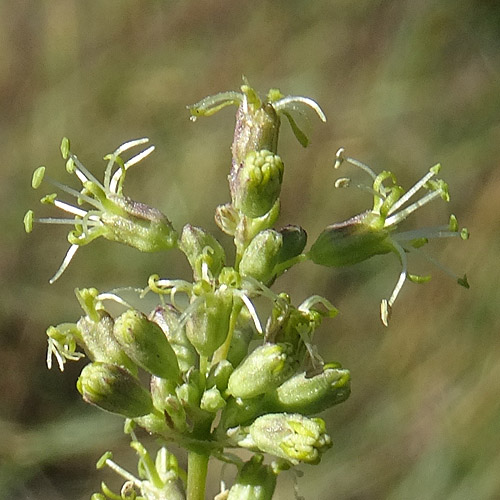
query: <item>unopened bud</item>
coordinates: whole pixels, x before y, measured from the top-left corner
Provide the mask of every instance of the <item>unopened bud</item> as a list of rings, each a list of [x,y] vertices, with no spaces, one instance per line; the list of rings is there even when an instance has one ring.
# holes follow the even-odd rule
[[[234,370],[229,379],[228,386],[228,392],[235,397],[245,399],[253,398],[269,391],[278,386],[291,376],[295,362],[290,355],[289,348],[284,344],[272,344],[268,343],[258,347]]]
[[[230,187],[234,206],[248,217],[253,218],[261,217],[271,210],[279,196],[283,177],[284,166],[280,157],[268,150],[259,150],[248,153],[242,165],[230,174]]]
[[[278,232],[282,235],[283,244],[278,255],[278,263],[281,263],[293,258],[301,254],[305,247],[307,242],[307,233],[302,227],[294,225],[287,225]]]
[[[155,323],[147,319],[145,315],[137,311],[130,309],[116,319],[113,331],[115,337],[129,357],[136,363],[151,374],[167,379],[176,380],[179,378],[179,368],[176,356],[165,335],[160,327]]]
[[[200,408],[210,413],[215,413],[219,410],[225,406],[226,402],[222,396],[219,390],[215,387],[205,390],[202,396],[200,404]]]
[[[112,333],[114,324],[112,317],[104,311],[95,312],[97,322],[87,316],[82,317],[77,323],[77,329],[81,337],[84,348],[91,361],[105,362],[122,366],[132,372],[136,372],[137,368],[133,361],[127,355]]]
[[[97,406],[107,411],[130,418],[134,418],[149,414],[154,410],[151,395],[129,371],[117,365],[106,363],[95,362],[84,367],[77,382],[77,388],[86,402]]]
[[[357,264],[375,255],[388,253],[393,249],[388,236],[389,232],[382,227],[384,220],[368,211],[346,221],[328,226],[319,236],[308,252],[308,257],[317,264],[325,266],[338,267]],[[379,220],[382,225],[378,224]]]
[[[224,286],[222,286],[214,291],[204,291],[200,296],[194,299],[200,303],[195,306],[193,311],[190,315],[186,327],[186,333],[189,340],[200,355],[209,358],[214,352],[226,339],[229,329],[229,320],[233,304],[233,298],[231,290]]]
[[[283,238],[281,234],[271,229],[258,233],[245,250],[242,257],[239,268],[239,272],[244,276],[250,276],[265,284],[269,283],[274,278],[274,271],[283,242]]]
[[[275,411],[298,413],[305,415],[310,415],[319,413],[322,411],[346,400],[350,393],[350,374],[348,370],[343,369],[326,365],[323,372],[313,377],[308,378],[305,373],[298,374],[289,379],[282,384],[270,395],[266,399]]]
[[[164,306],[158,306],[153,312],[150,319],[158,325],[166,336],[168,341],[175,353],[180,370],[184,373],[196,364],[197,356],[194,348],[187,338],[184,326],[179,323],[179,319],[180,313],[169,304]]]

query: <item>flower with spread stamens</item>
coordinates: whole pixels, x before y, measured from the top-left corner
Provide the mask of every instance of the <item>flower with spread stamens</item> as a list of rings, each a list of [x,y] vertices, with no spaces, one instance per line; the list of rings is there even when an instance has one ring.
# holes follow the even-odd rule
[[[52,205],[73,216],[72,218],[34,218],[32,210],[27,212],[24,221],[26,232],[31,232],[33,221],[41,223],[70,225],[76,228],[68,233],[68,240],[71,245],[60,267],[50,281],[51,284],[60,277],[71,261],[79,247],[89,243],[99,237],[125,244],[145,252],[152,252],[171,249],[176,245],[177,235],[170,222],[159,210],[133,200],[123,195],[123,182],[127,170],[147,156],[155,149],[151,146],[124,162],[120,155],[134,147],[147,143],[148,138],[133,140],[123,144],[105,158],[108,162],[102,183],[96,179],[70,150],[68,139],[64,138],[61,145],[61,150],[68,172],[75,175],[82,184],[82,188],[79,192],[52,179],[45,179],[58,189],[76,198],[77,202],[75,206],[58,199],[55,193],[44,196],[41,203]],[[35,171],[32,180],[32,188],[38,189],[45,177],[45,167],[41,166]],[[82,208],[86,204],[88,209]]]
[[[466,229],[459,229],[456,218],[452,215],[448,225],[402,232],[396,232],[397,226],[416,210],[437,198],[449,201],[448,185],[442,180],[433,178],[439,173],[441,166],[437,164],[411,188],[406,193],[401,186],[397,185],[395,176],[387,170],[377,175],[367,166],[356,160],[344,156],[344,152],[342,148],[337,153],[335,169],[344,161],[362,169],[373,178],[373,187],[359,186],[373,194],[374,200],[372,209],[340,223],[330,225],[321,233],[307,254],[308,258],[319,265],[337,267],[355,264],[377,255],[393,252],[398,255],[402,268],[398,281],[389,299],[383,299],[381,305],[381,321],[387,326],[392,307],[406,279],[416,282],[424,282],[430,278],[409,274],[407,268],[407,253],[418,249],[433,238],[460,237],[467,240],[468,234]],[[422,188],[428,192],[417,201],[410,201]],[[344,178],[336,183],[337,188],[349,186],[349,180]],[[459,284],[468,288],[466,276],[456,279]],[[386,181],[391,182],[389,186],[384,185]]]

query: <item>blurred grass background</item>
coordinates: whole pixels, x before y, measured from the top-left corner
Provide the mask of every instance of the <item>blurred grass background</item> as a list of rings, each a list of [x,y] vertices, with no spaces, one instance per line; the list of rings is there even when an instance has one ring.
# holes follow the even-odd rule
[[[117,2],[62,0],[0,2],[0,196],[2,207],[0,333],[0,498],[31,499],[84,499],[98,489],[103,472],[94,473],[94,463],[103,451],[112,448],[119,462],[131,468],[135,460],[121,433],[121,420],[84,406],[74,387],[81,366],[74,364],[63,374],[45,369],[46,326],[76,319],[81,313],[72,292],[75,286],[93,286],[105,290],[124,285],[142,286],[153,271],[167,277],[188,276],[187,264],[174,255],[140,255],[134,250],[100,241],[80,251],[64,276],[52,287],[46,282],[59,265],[67,247],[63,228],[42,226],[26,237],[21,223],[25,210],[37,206],[38,194],[29,189],[32,170],[44,163],[53,177],[68,182],[59,152],[60,137],[70,136],[73,150],[94,173],[102,172],[102,156],[126,140],[147,135],[158,150],[128,177],[127,194],[163,210],[178,228],[188,221],[216,232],[212,207],[229,200],[225,177],[229,165],[234,109],[191,124],[185,106],[215,92],[239,88],[243,73],[258,90],[277,86],[284,92],[315,97],[329,118],[325,126],[311,117],[311,146],[303,151],[284,124],[279,148],[286,165],[281,222],[303,224],[312,239],[326,226],[368,208],[370,199],[359,191],[333,191],[332,159],[338,147],[379,170],[392,169],[407,188],[433,164],[440,161],[453,198],[448,206],[438,202],[414,215],[411,227],[443,223],[453,211],[473,235],[468,242],[445,241],[433,246],[433,255],[459,273],[467,272],[472,289],[466,291],[435,269],[431,283],[422,286],[407,284],[396,304],[390,328],[384,329],[378,318],[379,300],[391,290],[398,273],[397,259],[385,256],[345,270],[325,270],[305,263],[282,278],[274,288],[291,290],[296,303],[315,292],[328,296],[342,313],[322,328],[318,338],[327,359],[339,360],[353,372],[352,397],[325,414],[335,446],[318,467],[306,467],[298,489],[308,500],[432,499],[481,500],[500,498],[500,287],[500,168],[500,4],[492,0],[315,0],[288,0],[241,2],[226,0],[124,0]],[[293,498],[293,476],[285,473],[280,479],[277,499]],[[212,468],[211,495],[218,491],[219,469]],[[412,270],[426,272],[429,266],[412,258]]]

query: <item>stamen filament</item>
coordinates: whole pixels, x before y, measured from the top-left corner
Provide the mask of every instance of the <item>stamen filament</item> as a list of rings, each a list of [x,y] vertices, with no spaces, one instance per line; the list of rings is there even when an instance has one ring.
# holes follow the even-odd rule
[[[84,223],[83,219],[76,218],[72,219],[66,218],[40,218],[33,220],[38,223],[53,224],[81,225],[85,224]],[[92,222],[92,224],[87,223],[88,225],[95,226],[100,225],[99,221],[92,219],[88,222]]]
[[[439,227],[419,229],[398,233],[393,235],[392,238],[398,242],[404,242],[411,241],[416,239],[425,238],[431,239],[436,238],[460,237],[460,232],[456,231],[450,231],[448,226],[439,226]]]
[[[441,190],[436,190],[429,193],[423,197],[399,212],[386,219],[385,222],[384,227],[389,227],[397,224],[408,217],[413,212],[441,195]]]
[[[387,214],[390,215],[412,198],[416,194],[435,174],[435,172],[430,171],[411,188],[397,201],[393,204]]]
[[[326,116],[318,104],[312,99],[307,97],[299,96],[287,96],[272,103],[274,109],[278,112],[285,108],[288,104],[296,102],[302,103],[312,108],[323,122],[327,120]]]
[[[82,199],[91,205],[100,210],[104,210],[103,206],[99,201],[94,199],[83,193],[67,186],[49,177],[44,178],[51,184],[61,190],[73,196],[78,199]],[[87,182],[86,178],[84,182]]]
[[[150,147],[138,154],[133,157],[124,163],[124,167],[116,170],[113,175],[109,184],[109,190],[113,193],[117,193],[117,186],[120,185],[123,177],[124,171],[126,171],[132,166],[136,164],[151,154],[155,150],[155,146],[150,146]]]
[[[376,180],[377,176],[373,170],[367,165],[361,162],[360,161],[350,157],[344,157],[343,160],[351,164],[352,165],[357,167],[361,169],[367,173],[373,180]]]
[[[255,308],[252,302],[246,294],[243,292],[237,295],[241,298],[245,305],[254,323],[256,329],[258,333],[262,335],[263,333],[262,325],[258,316]]]
[[[66,212],[76,215],[80,217],[84,217],[88,212],[84,210],[80,209],[69,204],[61,201],[59,200],[54,200],[53,204],[58,208]]]
[[[77,156],[72,153],[69,153],[70,158],[72,159],[78,168],[85,176],[86,177],[85,182],[88,181],[94,182],[97,185],[104,191],[105,191],[105,189],[101,182],[96,178],[91,173],[80,161],[77,157]],[[77,170],[74,172],[76,173],[79,171]]]
[[[71,245],[65,256],[61,265],[57,271],[54,275],[49,281],[50,284],[53,284],[63,273],[70,263],[75,254],[79,247],[79,245],[75,244]]]

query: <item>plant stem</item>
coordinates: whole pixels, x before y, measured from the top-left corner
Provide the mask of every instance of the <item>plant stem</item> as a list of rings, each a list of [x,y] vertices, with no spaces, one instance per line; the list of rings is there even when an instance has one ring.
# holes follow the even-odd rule
[[[205,500],[205,487],[207,472],[209,458],[209,454],[196,452],[191,449],[188,453],[188,468],[187,491],[187,500]]]

